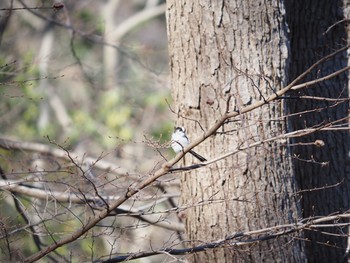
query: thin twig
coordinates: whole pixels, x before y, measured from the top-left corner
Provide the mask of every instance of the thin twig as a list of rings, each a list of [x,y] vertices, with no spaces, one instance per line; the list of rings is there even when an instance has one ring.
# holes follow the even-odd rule
[[[324,57],[315,63],[286,87],[264,99],[240,109],[240,113],[234,112],[230,112],[225,114],[220,118],[217,121],[203,136],[194,141],[187,147],[166,164],[135,187],[129,187],[125,192],[125,194],[116,201],[110,205],[110,209],[105,209],[99,213],[96,217],[92,219],[85,225],[74,232],[53,243],[40,251],[26,258],[25,262],[33,262],[41,258],[60,247],[77,239],[87,232],[103,219],[109,215],[109,211],[117,208],[126,201],[143,189],[153,184],[156,180],[164,175],[169,173],[169,169],[177,163],[184,155],[186,153],[209,137],[216,132],[227,119],[255,110],[263,105],[272,101],[288,92],[297,83],[309,74],[312,70],[325,61],[346,50],[350,47],[346,46]]]
[[[157,251],[148,251],[135,253],[131,253],[107,259],[108,260],[98,260],[94,263],[104,263],[121,262],[126,260],[137,259],[165,253],[173,255],[184,255],[190,253],[198,252],[213,248],[225,247],[229,246],[233,249],[244,246],[253,244],[298,232],[302,230],[313,230],[321,228],[326,228],[330,226],[340,226],[344,227],[350,225],[350,222],[338,224],[338,220],[345,219],[350,219],[350,213],[348,212],[342,214],[320,217],[307,218],[291,224],[285,224],[251,231],[232,233],[225,238],[213,242],[209,242],[202,245],[182,249],[164,248]],[[330,221],[334,221],[337,223],[331,224],[321,224]]]

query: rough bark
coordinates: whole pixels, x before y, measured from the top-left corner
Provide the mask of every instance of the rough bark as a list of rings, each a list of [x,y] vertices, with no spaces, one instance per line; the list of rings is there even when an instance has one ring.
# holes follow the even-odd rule
[[[226,111],[238,110],[242,107],[271,94],[286,84],[286,71],[288,64],[287,30],[284,18],[284,6],[278,1],[247,1],[243,0],[229,1],[185,1],[169,0],[167,16],[170,60],[171,78],[175,108],[178,119],[177,123],[186,127],[190,137],[199,137],[202,131],[209,127]],[[195,245],[220,239],[232,233],[262,228],[279,224],[294,222],[299,217],[289,155],[283,142],[277,141],[243,151],[207,167],[182,175],[182,205],[195,205],[185,211],[187,234],[187,238]],[[194,150],[210,159],[244,146],[284,133],[285,125],[283,117],[284,109],[279,101],[228,122],[211,137]],[[231,247],[219,248],[194,255],[191,260],[197,262],[303,262],[305,259],[302,245],[291,237],[285,237],[277,240],[265,241],[254,246],[241,249]],[[196,161],[190,156],[185,156],[185,165]]]
[[[293,166],[298,183],[303,192],[301,202],[303,209],[303,217],[328,215],[349,210],[350,194],[349,165],[349,132],[345,130],[333,131],[321,131],[302,138],[297,138],[292,142],[298,145],[292,148],[294,157]],[[314,0],[305,1],[296,0],[294,1],[286,1],[287,19],[290,30],[291,48],[291,56],[292,62],[288,74],[291,80],[317,60],[345,44],[348,38],[344,22],[331,27],[335,23],[344,19],[342,1]],[[290,99],[288,105],[290,113],[307,112],[303,114],[297,114],[290,118],[290,130],[296,130],[308,127],[316,127],[348,116],[349,107],[348,102],[330,102],[311,99],[300,99],[296,100]],[[307,255],[309,262],[342,262],[345,251],[347,239],[344,235],[349,231],[345,228],[328,228],[321,231],[310,231],[305,233]],[[343,74],[334,79],[320,83],[317,85],[290,95],[299,96],[303,95],[330,98],[348,98],[348,76]],[[325,75],[338,70],[348,64],[347,52],[343,52],[333,60],[329,60],[309,75],[306,81]],[[325,144],[323,148],[303,144],[321,139]],[[343,124],[349,122],[344,120]]]

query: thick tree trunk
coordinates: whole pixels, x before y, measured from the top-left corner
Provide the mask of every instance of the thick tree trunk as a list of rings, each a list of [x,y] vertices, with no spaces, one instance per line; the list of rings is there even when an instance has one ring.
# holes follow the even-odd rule
[[[317,132],[305,137],[295,139],[294,143],[298,146],[292,147],[294,159],[293,164],[298,184],[303,191],[302,196],[303,217],[328,215],[349,210],[350,197],[349,162],[349,131],[347,130]],[[292,62],[288,74],[291,80],[301,73],[317,60],[346,44],[348,38],[344,22],[331,27],[335,23],[344,19],[342,1],[335,0],[331,1],[325,0],[296,0],[294,1],[286,1],[287,19],[290,30],[291,48],[291,54]],[[333,102],[310,99],[290,99],[287,103],[291,113],[304,112],[304,114],[296,114],[290,118],[290,130],[296,130],[311,127],[316,127],[348,116],[349,105],[347,101],[343,102],[337,101]],[[347,238],[343,235],[348,233],[347,228],[332,228],[306,232],[306,250],[309,262],[342,262],[346,247]],[[303,95],[330,98],[348,98],[348,76],[345,74],[295,93],[291,96],[299,96]],[[346,50],[334,60],[329,60],[309,75],[306,81],[329,74],[349,64]],[[326,145],[319,148],[305,144],[317,140],[322,140]],[[348,120],[338,124],[347,125]]]
[[[201,137],[202,130],[211,127],[221,115],[228,111],[234,111],[272,94],[286,84],[286,69],[288,65],[287,29],[284,19],[284,6],[278,1],[267,1],[225,0],[187,1],[169,0],[167,14],[171,75],[175,109],[178,114],[178,124],[187,127],[189,138]],[[195,245],[224,238],[233,233],[263,228],[280,224],[295,222],[299,218],[290,158],[284,142],[276,141],[272,143],[264,143],[257,147],[242,151],[207,167],[186,173],[182,177],[182,205],[193,206],[185,211],[188,238]],[[195,150],[209,159],[215,158],[221,155],[280,134],[285,131],[284,112],[280,102],[275,102],[250,113],[228,122]],[[303,247],[296,238],[284,237],[276,240],[265,241],[251,247],[237,248],[228,246],[197,254],[191,259],[197,262],[305,262]],[[185,163],[192,163],[197,161],[190,156],[186,156]]]

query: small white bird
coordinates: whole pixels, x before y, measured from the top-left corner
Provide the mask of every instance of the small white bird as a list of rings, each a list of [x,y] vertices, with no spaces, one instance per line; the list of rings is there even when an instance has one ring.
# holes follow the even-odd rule
[[[185,147],[189,145],[189,140],[186,134],[186,129],[183,127],[176,127],[172,135],[172,141],[171,146],[173,150],[177,153],[182,152]],[[206,159],[192,150],[190,150],[189,153],[190,153],[195,157],[202,162],[208,161]]]

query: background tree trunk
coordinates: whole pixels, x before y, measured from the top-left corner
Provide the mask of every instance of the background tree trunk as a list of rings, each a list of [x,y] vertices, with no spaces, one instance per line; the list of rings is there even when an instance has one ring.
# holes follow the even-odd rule
[[[303,217],[328,215],[349,210],[350,191],[349,168],[349,130],[333,131],[320,131],[304,137],[297,138],[292,142],[299,145],[292,148],[294,158],[293,164],[295,173],[299,186],[303,190],[301,202],[303,209]],[[344,45],[348,37],[345,27],[346,23],[341,23],[330,28],[333,24],[342,20],[346,17],[343,12],[344,8],[342,1],[312,0],[306,1],[297,0],[293,1],[286,1],[287,19],[290,30],[291,55],[292,61],[288,73],[290,81],[309,67],[314,62]],[[306,114],[297,114],[290,118],[290,130],[296,130],[311,127],[316,127],[348,116],[349,107],[348,102],[330,102],[311,99],[301,99],[295,100],[291,99],[287,101],[290,113],[307,112]],[[323,229],[319,232],[313,231],[306,232],[306,251],[309,262],[342,262],[345,251],[347,239],[343,236],[348,233],[347,227],[337,229],[333,228]],[[330,98],[348,98],[348,77],[345,73],[330,80],[292,94],[292,96],[312,96]],[[309,75],[306,81],[329,74],[349,64],[347,52],[343,51],[335,60],[329,60]],[[321,139],[326,145],[319,148],[303,144]],[[348,120],[346,120],[340,124],[347,126]]]
[[[203,130],[213,125],[219,117],[227,111],[234,111],[272,94],[286,84],[286,69],[288,65],[287,29],[284,18],[285,10],[280,1],[199,1],[185,1],[169,0],[167,16],[171,75],[175,110],[178,115],[178,124],[183,125],[187,128],[189,137],[195,138],[201,135]],[[228,235],[237,232],[258,229],[280,224],[295,222],[299,216],[291,167],[291,161],[284,142],[276,141],[241,152],[207,167],[182,175],[182,205],[193,206],[185,211],[187,236],[195,245],[224,238]],[[248,114],[241,114],[238,118],[226,123],[217,133],[194,150],[210,159],[251,144],[281,134],[286,130],[281,103],[275,102]],[[230,247],[216,249],[194,255],[193,261],[199,262],[305,262],[302,244],[291,237],[284,237],[277,240],[266,241],[252,247],[245,247],[243,251]],[[197,161],[186,155],[186,164]]]

